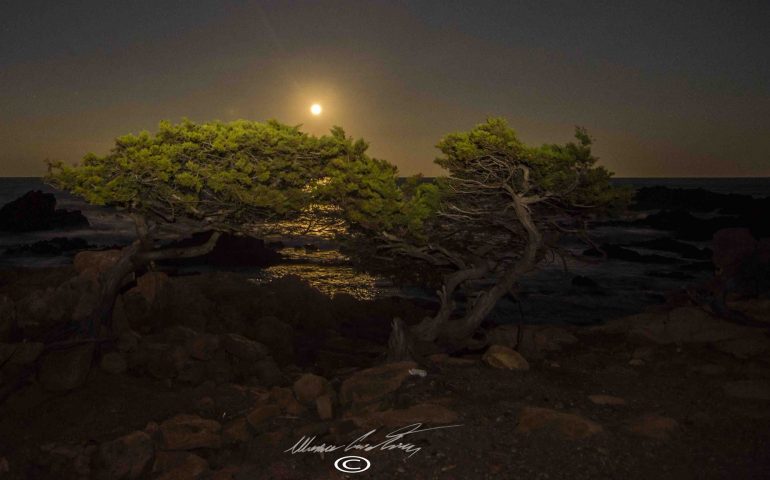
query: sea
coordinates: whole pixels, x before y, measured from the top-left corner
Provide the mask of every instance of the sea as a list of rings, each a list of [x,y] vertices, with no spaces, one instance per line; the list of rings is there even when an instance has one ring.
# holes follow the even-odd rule
[[[638,312],[661,301],[670,292],[682,289],[685,284],[706,281],[711,272],[687,272],[690,277],[687,281],[651,276],[652,272],[672,273],[677,268],[666,265],[650,265],[615,260],[592,264],[569,260],[566,271],[562,262],[553,260],[522,282],[517,302],[506,300],[501,302],[491,318],[499,323],[516,322],[555,324],[597,324],[612,318]],[[6,254],[5,250],[11,247],[59,237],[82,238],[95,247],[104,248],[125,245],[132,241],[134,234],[133,225],[125,216],[111,208],[94,206],[45,184],[40,178],[20,177],[0,178],[0,206],[34,189],[56,194],[57,208],[80,210],[89,219],[90,227],[75,230],[16,233],[0,232],[0,267],[55,267],[72,263],[71,255],[45,256]],[[346,265],[343,256],[328,245],[318,251],[308,251],[290,246],[281,253],[295,261],[260,269],[242,269],[256,284],[286,275],[298,275],[326,294],[346,293],[362,299],[390,296],[405,296],[435,301],[434,293],[415,288],[396,287],[386,279],[359,272]],[[770,178],[615,178],[613,183],[638,188],[658,185],[672,188],[705,189],[718,193],[750,195],[756,198],[770,196]],[[605,226],[591,233],[597,243],[628,243],[667,236],[664,232],[646,228]],[[596,281],[599,287],[588,290],[573,286],[572,280],[578,274]],[[661,252],[636,249],[641,253],[676,256]],[[573,251],[578,254],[585,246],[571,245]],[[699,247],[707,247],[706,243],[690,242]]]

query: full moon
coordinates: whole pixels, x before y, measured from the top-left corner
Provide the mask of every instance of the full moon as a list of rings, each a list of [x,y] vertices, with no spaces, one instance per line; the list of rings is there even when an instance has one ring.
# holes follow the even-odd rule
[[[313,115],[317,116],[321,114],[322,110],[322,108],[320,104],[316,103],[312,105],[311,104],[310,110]]]

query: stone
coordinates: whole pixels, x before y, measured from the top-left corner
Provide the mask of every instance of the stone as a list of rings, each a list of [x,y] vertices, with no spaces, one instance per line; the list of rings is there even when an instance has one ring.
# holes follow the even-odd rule
[[[192,480],[198,478],[208,470],[209,466],[207,461],[197,455],[186,452],[159,452],[156,458],[153,468],[154,473],[163,472],[157,479],[160,480]]]
[[[86,251],[77,253],[72,261],[76,272],[95,278],[112,267],[120,258],[122,254],[121,250],[113,249],[114,250],[94,251]]]
[[[162,422],[159,428],[162,438],[162,447],[167,450],[190,450],[200,448],[220,448],[222,441],[220,433],[221,429],[221,425],[217,422],[213,420],[204,419],[196,415],[181,414]]]
[[[655,414],[647,414],[631,421],[627,429],[633,434],[649,438],[663,440],[668,438],[678,427],[678,422],[672,418]]]
[[[487,350],[482,358],[484,362],[495,368],[513,370],[529,370],[529,364],[523,356],[514,350],[501,345],[491,345]]]
[[[275,405],[261,405],[251,411],[246,418],[248,422],[252,427],[257,428],[264,422],[281,414],[281,410],[279,406]]]
[[[398,389],[409,375],[409,370],[418,366],[415,362],[396,362],[359,371],[344,380],[340,388],[340,400],[343,405],[361,405],[373,402]]]
[[[574,440],[586,438],[602,432],[603,428],[598,424],[579,415],[567,413],[545,408],[535,407],[523,407],[519,413],[518,424],[515,430],[518,433],[528,433],[540,430],[548,430],[556,432],[561,436],[567,439]]]
[[[8,231],[21,232],[68,228],[75,228],[88,227],[89,223],[86,217],[78,210],[56,209],[56,199],[53,193],[45,193],[39,190],[34,190],[26,193],[20,197],[0,207],[0,231]]]
[[[588,397],[591,402],[597,405],[617,406],[626,405],[626,401],[619,397],[609,395],[599,394],[595,394]]]
[[[116,344],[116,348],[121,352],[125,353],[134,351],[138,346],[141,339],[141,336],[137,333],[131,330],[124,330],[118,337]]]
[[[252,437],[246,418],[238,418],[233,420],[224,426],[222,433],[224,442],[230,444],[235,444],[249,441]]]
[[[323,377],[314,374],[306,373],[294,382],[293,389],[297,399],[302,403],[307,404],[315,401],[315,399],[322,395],[332,391],[328,381]]]
[[[270,356],[254,363],[253,368],[254,372],[261,383],[268,387],[287,384],[287,380],[275,361]]]
[[[281,365],[288,363],[294,358],[294,328],[290,325],[272,316],[259,318],[255,325],[253,338],[257,341],[265,345],[270,345],[270,349],[272,354]]]
[[[230,333],[222,336],[222,344],[225,350],[232,355],[240,359],[250,361],[256,361],[264,359],[269,353],[268,348],[259,343],[237,334]]]
[[[150,374],[159,379],[166,379],[175,378],[187,363],[188,358],[187,351],[182,347],[178,345],[151,344],[147,346],[152,350],[147,365]]]
[[[28,365],[33,363],[37,360],[44,349],[44,344],[39,342],[22,342],[20,343],[0,343],[0,365],[7,363],[14,365]]]
[[[639,358],[632,358],[628,363],[629,365],[634,366],[641,366],[645,365],[645,361]]]
[[[418,423],[425,425],[429,425],[450,424],[458,420],[458,414],[454,411],[444,406],[435,404],[423,403],[403,409],[393,409],[382,411],[371,412],[364,415],[352,417],[351,420],[359,427],[369,429],[383,427],[393,428],[404,427]]]
[[[114,479],[134,479],[141,475],[153,457],[154,449],[151,437],[143,431],[137,431],[108,442],[99,445],[99,461],[102,465],[107,478]]]
[[[41,384],[47,391],[65,391],[74,389],[82,385],[86,380],[91,367],[94,349],[94,343],[89,343],[63,350],[53,351],[49,353],[42,358],[38,377]]]
[[[220,344],[220,340],[217,335],[207,334],[200,334],[192,338],[186,342],[186,348],[190,356],[195,359],[205,361],[210,360],[219,348]]]
[[[137,286],[129,291],[131,293],[136,293],[142,295],[148,303],[152,303],[159,294],[162,288],[168,283],[169,279],[167,274],[162,272],[148,272],[136,279]]]
[[[333,405],[332,396],[328,394],[325,394],[320,396],[315,399],[316,410],[320,419],[323,420],[328,420],[333,418]]]
[[[269,396],[282,410],[291,415],[302,415],[307,409],[296,399],[292,390],[288,388],[274,387],[270,391]]]
[[[100,363],[100,366],[103,371],[113,374],[119,374],[125,372],[127,369],[127,362],[123,355],[117,352],[109,352],[102,356]]]
[[[726,383],[723,387],[726,394],[731,397],[754,400],[770,400],[770,381],[766,380],[741,380]]]

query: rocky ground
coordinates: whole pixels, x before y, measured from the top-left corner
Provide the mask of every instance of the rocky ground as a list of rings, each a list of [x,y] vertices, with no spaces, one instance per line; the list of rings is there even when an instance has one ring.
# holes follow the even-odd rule
[[[259,286],[236,274],[215,273],[177,277],[147,272],[122,293],[113,316],[116,337],[99,342],[73,342],[73,320],[89,309],[101,270],[110,264],[110,252],[79,254],[73,268],[4,271],[0,276],[0,387],[7,398],[0,406],[0,474],[4,478],[111,479],[144,478],[183,479],[246,479],[407,478],[411,479],[582,478],[765,478],[770,477],[770,340],[765,327],[730,324],[681,299],[658,309],[595,327],[501,326],[487,329],[488,347],[454,356],[430,352],[416,363],[384,364],[384,347],[393,316],[415,321],[431,311],[432,305],[417,305],[403,299],[357,300],[344,294],[329,298],[297,279],[287,278]],[[728,305],[758,323],[770,322],[770,299],[731,297]],[[365,473],[344,474],[334,468],[334,460],[349,454],[366,457],[372,465]],[[425,428],[447,427],[405,434],[404,427],[419,423]]]

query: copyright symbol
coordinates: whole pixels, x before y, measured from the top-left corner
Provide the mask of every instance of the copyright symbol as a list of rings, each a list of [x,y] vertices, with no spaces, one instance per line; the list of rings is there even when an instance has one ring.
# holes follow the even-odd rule
[[[346,456],[338,459],[334,462],[334,467],[338,470],[344,473],[359,473],[365,471],[371,467],[371,463],[367,458],[356,456]]]

